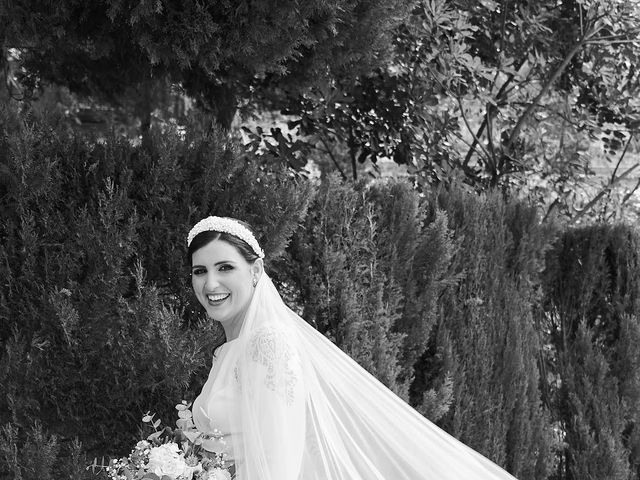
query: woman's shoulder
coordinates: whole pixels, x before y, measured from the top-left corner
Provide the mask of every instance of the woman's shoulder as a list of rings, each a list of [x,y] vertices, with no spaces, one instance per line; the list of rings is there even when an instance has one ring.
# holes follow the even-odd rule
[[[263,385],[269,390],[276,392],[285,400],[286,405],[291,405],[304,398],[300,393],[304,383],[302,379],[302,366],[298,343],[295,340],[294,334],[281,325],[275,324],[264,324],[250,333],[247,352],[249,362],[259,368],[250,370],[264,379]]]
[[[257,328],[251,332],[248,338],[248,352],[253,360],[257,360],[263,362],[268,362],[279,359],[291,360],[299,355],[295,334],[276,322],[269,322]]]
[[[293,346],[295,338],[294,333],[278,322],[268,322],[258,327],[251,331],[248,337],[249,341],[249,344],[257,344],[264,343],[276,345],[285,344]]]

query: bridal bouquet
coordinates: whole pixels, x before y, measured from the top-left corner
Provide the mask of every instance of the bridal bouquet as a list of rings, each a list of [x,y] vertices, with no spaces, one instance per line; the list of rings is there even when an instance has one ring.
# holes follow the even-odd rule
[[[139,441],[127,457],[112,460],[106,465],[97,463],[97,459],[87,468],[105,470],[111,480],[232,480],[233,476],[225,465],[225,454],[208,452],[202,448],[203,442],[225,444],[221,436],[204,434],[196,429],[192,419],[191,404],[184,401],[176,406],[179,418],[176,422],[176,428],[167,427],[161,428],[161,419],[154,419],[155,414],[147,413],[142,419],[143,423],[151,425],[155,431],[144,440]]]

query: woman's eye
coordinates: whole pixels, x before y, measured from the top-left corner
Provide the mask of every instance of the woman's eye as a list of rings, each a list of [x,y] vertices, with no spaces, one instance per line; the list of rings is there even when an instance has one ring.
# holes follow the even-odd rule
[[[221,265],[219,269],[221,271],[226,271],[231,270],[234,268],[230,265]]]
[[[192,269],[192,274],[195,275],[200,275],[206,273],[206,269],[202,268],[197,268],[193,270]]]

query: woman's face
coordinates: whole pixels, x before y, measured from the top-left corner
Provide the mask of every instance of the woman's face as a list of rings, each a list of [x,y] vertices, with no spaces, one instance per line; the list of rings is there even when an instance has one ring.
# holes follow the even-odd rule
[[[196,296],[211,318],[229,325],[234,322],[241,322],[247,309],[254,292],[253,282],[258,280],[262,270],[262,263],[259,259],[249,264],[234,246],[222,240],[214,240],[194,252],[192,256],[192,285]]]

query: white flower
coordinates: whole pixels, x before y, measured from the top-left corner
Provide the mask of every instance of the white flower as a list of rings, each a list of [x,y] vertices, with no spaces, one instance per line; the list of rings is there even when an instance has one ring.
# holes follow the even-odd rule
[[[171,442],[152,448],[149,454],[148,471],[153,473],[161,478],[166,475],[174,479],[182,475],[187,480],[191,479],[193,472],[193,468],[188,467],[181,453],[177,444]]]
[[[207,474],[206,480],[231,480],[231,475],[228,470],[224,469],[216,468],[213,469],[208,471]]]

